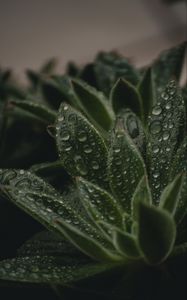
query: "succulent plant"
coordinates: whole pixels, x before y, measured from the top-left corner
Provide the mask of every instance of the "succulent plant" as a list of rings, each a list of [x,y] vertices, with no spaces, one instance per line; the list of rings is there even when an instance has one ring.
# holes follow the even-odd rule
[[[185,256],[187,251],[186,229],[187,201],[187,140],[185,87],[182,91],[178,85],[185,49],[185,43],[166,52],[146,70],[136,70],[125,60],[114,54],[100,54],[94,63],[80,71],[73,65],[69,65],[69,73],[75,77],[71,79],[66,75],[37,79],[38,90],[53,91],[58,96],[53,109],[46,105],[29,100],[11,99],[12,105],[44,121],[46,125],[52,124],[50,130],[56,144],[59,158],[53,162],[45,162],[27,169],[0,169],[0,187],[2,195],[7,198],[46,227],[48,231],[43,232],[35,236],[21,247],[16,258],[0,261],[0,276],[1,280],[50,285],[59,292],[59,286],[73,286],[85,279],[114,274],[119,281],[111,282],[110,299],[135,299],[132,294],[128,294],[129,283],[123,283],[146,267],[152,270],[163,269],[165,273],[170,272],[170,265],[175,258]],[[61,173],[65,170],[69,176],[65,184],[61,180]],[[58,102],[62,102],[57,113],[54,109]],[[54,176],[58,177],[58,184],[50,179]],[[86,83],[83,79],[88,82],[92,77],[92,82]]]

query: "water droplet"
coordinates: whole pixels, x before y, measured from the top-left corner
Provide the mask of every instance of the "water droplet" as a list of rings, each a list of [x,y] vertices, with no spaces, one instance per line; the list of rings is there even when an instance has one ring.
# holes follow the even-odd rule
[[[78,140],[81,142],[83,142],[87,140],[87,137],[85,133],[84,132],[80,132],[78,135]]]
[[[165,105],[166,109],[170,109],[171,107],[171,103],[169,102]]]
[[[162,113],[162,108],[161,107],[157,105],[157,106],[154,107],[152,111],[152,114],[155,115],[160,115],[161,111]]]
[[[67,132],[63,132],[63,134],[61,138],[63,141],[68,141],[70,137],[69,133]]]
[[[153,134],[156,134],[160,132],[161,130],[161,126],[159,121],[153,121],[150,125],[150,129]]]
[[[139,134],[139,130],[137,121],[133,116],[129,116],[131,117],[128,117],[127,121],[127,125],[129,133],[132,138],[136,138]]]
[[[164,100],[168,100],[169,99],[169,95],[167,93],[163,92],[161,96]]]
[[[64,121],[64,116],[60,116],[58,119],[59,123],[60,122]]]
[[[153,146],[152,151],[154,152],[152,153],[156,153],[155,154],[159,152],[160,150],[158,146]]]
[[[120,148],[115,148],[114,151],[115,153],[119,153],[120,152]]]
[[[99,164],[95,161],[92,162],[92,167],[94,170],[98,170],[99,168]]]
[[[92,151],[93,150],[89,147],[85,147],[83,151],[87,154],[91,153]]]
[[[165,131],[163,134],[163,140],[166,140],[164,141],[168,140],[168,139],[170,135],[168,131]]]

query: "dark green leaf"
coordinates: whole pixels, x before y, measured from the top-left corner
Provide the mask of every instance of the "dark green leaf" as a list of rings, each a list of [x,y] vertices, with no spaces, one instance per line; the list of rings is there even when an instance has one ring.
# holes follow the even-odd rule
[[[186,46],[186,42],[183,42],[182,44],[176,47],[170,49],[163,52],[153,65],[153,69],[155,73],[155,79],[157,88],[158,87],[164,87],[167,83],[169,80],[174,79],[178,82],[180,78],[185,56]]]
[[[85,264],[81,265],[79,261],[71,260],[66,260],[68,259],[63,257],[45,256],[34,256],[30,257],[22,257],[6,260],[0,262],[0,279],[7,280],[22,282],[39,283],[48,283],[67,285],[71,283],[79,280],[88,278],[111,269],[113,265],[107,264],[103,264],[93,263]]]
[[[122,226],[122,215],[120,209],[120,207],[116,201],[109,193],[97,186],[83,179],[79,178],[80,179],[77,179],[78,186],[80,193],[80,198],[87,211],[88,211],[95,222],[102,220],[111,224],[113,224],[120,227]]]
[[[146,261],[151,264],[158,264],[165,260],[171,252],[173,248],[176,236],[176,228],[174,220],[170,214],[166,211],[156,207],[147,205],[142,202],[139,205],[138,228],[138,240],[139,246],[143,254]]]
[[[124,130],[128,133],[132,140],[139,150],[141,152],[142,156],[145,156],[145,141],[146,143],[144,130],[142,124],[142,123],[135,113],[134,113],[129,109],[124,109],[126,110],[122,110],[118,118],[120,118],[124,126]]]
[[[81,259],[82,261],[87,259],[82,253],[78,251],[78,249],[74,247],[71,243],[61,236],[57,234],[53,233],[49,231],[43,231],[41,232],[36,234],[30,239],[23,244],[18,250],[18,255],[23,257],[26,256],[33,256],[37,255],[46,256],[63,256],[61,255],[72,257],[76,257],[80,260]]]
[[[129,258],[138,258],[140,255],[137,245],[137,243],[136,239],[133,235],[128,233],[124,231],[122,232],[121,230],[117,229],[116,228],[113,232],[113,236],[114,244],[116,248],[120,253]]]
[[[111,99],[112,106],[115,112],[118,113],[123,109],[125,109],[129,108],[135,113],[142,119],[143,115],[142,106],[142,101],[138,91],[134,86],[125,80],[123,79],[119,79],[114,86],[111,91],[110,99]]]
[[[184,133],[185,124],[184,117],[184,103],[182,98],[174,81],[171,81],[166,87],[165,91],[161,95],[156,106],[153,107],[151,115],[149,119],[148,137],[147,156],[147,160],[149,168],[149,174],[151,187],[153,194],[153,198],[154,202],[158,204],[161,192],[168,183],[169,181],[170,166],[172,162],[174,154],[178,146],[178,144],[183,137]]]
[[[145,73],[141,81],[138,86],[138,90],[141,96],[143,109],[145,120],[147,120],[149,114],[150,114],[153,104],[155,104],[156,100],[155,89],[153,78],[153,72],[152,68],[148,68],[148,69]]]
[[[96,183],[98,182],[100,186],[107,186],[106,178],[107,150],[104,141],[94,127],[88,122],[86,118],[69,106],[65,104],[66,105],[61,105],[59,112],[57,121],[56,126],[57,134],[56,138],[59,155],[64,167],[68,173],[74,176],[80,176],[85,178],[92,182]]]
[[[139,78],[138,72],[135,69],[128,61],[126,58],[122,57],[116,53],[112,52],[108,53],[102,52],[98,54],[94,63],[94,68],[98,89],[102,90],[107,96],[108,96],[112,88],[115,83],[119,78],[123,78],[125,79],[134,85],[138,84]]]
[[[77,213],[65,199],[50,185],[40,178],[30,172],[22,170],[0,170],[0,182],[2,191],[7,195],[9,199],[19,207],[25,211],[38,221],[49,229],[55,232],[59,232],[58,231],[55,220],[61,218],[65,221],[69,223],[70,222],[82,230],[90,233],[99,236],[92,226],[80,217]]]
[[[108,166],[108,172],[110,183],[111,188],[114,194],[119,200],[125,212],[131,214],[131,207],[132,197],[141,177],[145,174],[145,168],[143,160],[139,152],[131,139],[121,126],[121,123],[118,123],[115,131],[116,131],[111,140],[111,146],[109,151]]]
[[[122,258],[108,249],[104,247],[94,239],[86,234],[82,232],[75,227],[65,222],[61,219],[57,220],[56,220],[59,231],[62,231],[63,235],[73,244],[84,253],[90,257],[96,260],[100,261],[104,261],[108,262],[113,261],[118,261],[122,260]]]
[[[102,128],[107,131],[111,128],[112,122],[114,118],[114,115],[109,103],[102,93],[97,91],[97,90],[85,83],[79,80],[72,80],[72,83],[74,90],[78,97],[80,103],[80,107],[82,110],[95,125],[98,126],[98,125]]]
[[[142,202],[149,204],[153,203],[152,202],[151,190],[150,192],[150,190],[148,181],[147,176],[144,176],[140,181],[133,195],[132,204],[132,213],[134,221],[136,221],[138,220],[139,208],[139,204]]]
[[[182,185],[184,178],[185,177],[181,175],[183,174],[180,174],[175,177],[175,178],[171,183],[167,185],[163,192],[162,192],[159,205],[160,205],[160,207],[166,210],[172,214],[174,215],[176,211],[180,198],[182,189]]]
[[[25,111],[30,113],[35,116],[36,116],[36,118],[40,119],[47,124],[54,123],[56,118],[56,112],[43,105],[36,102],[28,101],[28,100],[26,101],[12,100],[11,103],[12,104],[17,107],[20,108]]]

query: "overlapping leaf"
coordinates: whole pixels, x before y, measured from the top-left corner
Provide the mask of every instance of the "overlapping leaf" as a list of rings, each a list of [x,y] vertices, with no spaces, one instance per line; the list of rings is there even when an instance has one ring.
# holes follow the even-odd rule
[[[13,100],[10,102],[15,106],[23,110],[32,114],[38,119],[39,119],[48,124],[54,123],[56,118],[56,112],[41,104],[36,103],[38,102],[28,101],[30,100],[25,101]]]
[[[99,92],[95,89],[84,82],[79,80],[73,80],[72,83],[75,92],[78,97],[80,103],[80,107],[90,120],[96,127],[100,126],[100,128],[105,130],[108,131],[111,127],[114,116],[113,112],[109,105],[109,103],[102,92]]]
[[[115,131],[116,131],[112,138],[108,161],[108,171],[111,189],[121,204],[123,208],[126,213],[131,213],[131,205],[132,197],[141,177],[146,174],[145,168],[143,160],[140,154],[135,145],[131,139],[121,126],[121,122],[117,124]]]
[[[175,241],[176,235],[176,228],[174,220],[170,214],[167,211],[159,209],[153,206],[149,206],[143,202],[139,204],[138,227],[138,240],[139,246],[146,261],[151,264],[158,264],[167,258],[172,250]]]
[[[0,178],[1,188],[4,193],[8,195],[9,199],[45,226],[51,230],[56,232],[58,231],[57,226],[55,222],[56,219],[62,219],[68,223],[73,224],[85,232],[85,231],[91,234],[95,234],[96,238],[100,236],[94,229],[94,228],[79,216],[77,214],[74,210],[53,187],[40,178],[33,174],[27,171],[19,170],[1,170],[0,174]]]
[[[134,86],[125,80],[123,79],[119,79],[114,86],[111,91],[110,99],[111,99],[112,106],[115,112],[115,113],[119,113],[122,109],[126,109],[129,108],[135,113],[142,119],[143,117],[143,113],[142,100],[138,91]]]
[[[170,165],[172,161],[174,153],[178,146],[179,141],[183,138],[184,134],[185,125],[184,112],[184,103],[182,98],[174,81],[171,81],[167,86],[164,92],[163,92],[158,100],[157,104],[153,107],[151,115],[149,119],[148,139],[147,154],[147,161],[149,168],[149,173],[154,202],[158,203],[161,192],[167,184],[169,180]]]
[[[161,88],[165,86],[169,80],[174,79],[178,81],[179,81],[184,61],[185,54],[186,48],[186,42],[184,42],[180,45],[170,49],[163,52],[153,65],[153,67],[155,74],[155,79],[157,88],[161,86]]]
[[[0,279],[11,281],[20,281],[18,282],[57,284],[70,285],[70,284],[79,280],[88,278],[111,269],[113,267],[109,264],[105,264],[91,263],[81,265],[79,261],[74,259],[69,259],[59,256],[42,256],[37,255],[37,256],[24,257],[20,257],[12,259],[5,260],[0,263]]]
[[[107,186],[106,177],[107,151],[105,144],[99,133],[96,130],[88,121],[88,120],[79,113],[69,106],[65,104],[66,105],[61,105],[59,112],[57,121],[56,125],[56,129],[57,133],[56,138],[59,155],[64,167],[68,173],[74,176],[81,176],[87,179],[92,182],[99,183],[100,186]]]

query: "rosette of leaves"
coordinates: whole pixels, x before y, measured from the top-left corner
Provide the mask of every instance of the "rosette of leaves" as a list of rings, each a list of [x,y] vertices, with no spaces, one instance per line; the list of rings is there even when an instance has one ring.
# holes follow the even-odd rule
[[[187,250],[186,229],[185,221],[187,210],[187,174],[186,110],[182,94],[175,81],[171,81],[159,92],[154,93],[154,86],[145,84],[152,71],[149,69],[137,88],[125,80],[119,79],[112,89],[109,102],[95,95],[95,90],[74,80],[74,87],[83,95],[94,95],[97,101],[84,104],[84,114],[65,102],[61,104],[54,124],[56,133],[55,137],[59,158],[53,165],[47,164],[38,167],[34,166],[31,170],[15,169],[1,169],[0,174],[1,193],[47,228],[48,232],[39,234],[29,241],[20,249],[16,258],[4,260],[0,264],[0,280],[17,282],[45,284],[50,285],[59,292],[59,286],[75,287],[79,283],[89,278],[105,278],[115,274],[111,283],[111,290],[94,290],[97,295],[108,292],[108,299],[138,299],[135,291],[131,288],[134,276],[146,267],[163,270],[173,276],[172,262],[178,257],[184,257]],[[54,171],[62,166],[72,178],[70,187],[65,193],[51,185],[48,181],[42,178],[51,167]],[[156,95],[154,99],[142,97],[147,94],[146,86],[150,95]]]

